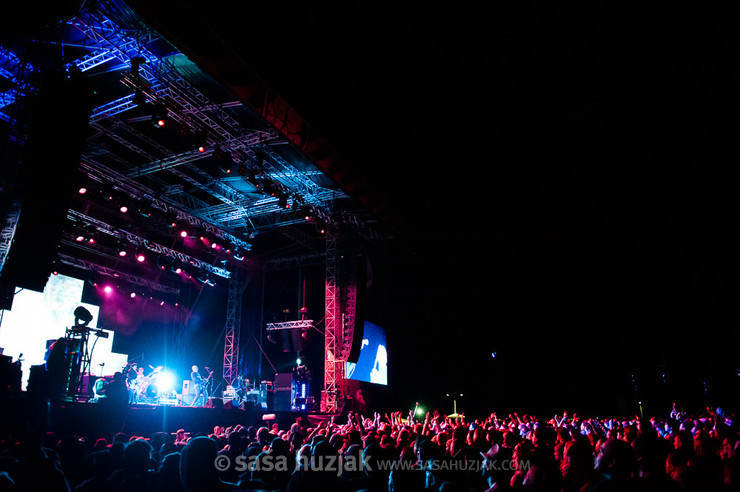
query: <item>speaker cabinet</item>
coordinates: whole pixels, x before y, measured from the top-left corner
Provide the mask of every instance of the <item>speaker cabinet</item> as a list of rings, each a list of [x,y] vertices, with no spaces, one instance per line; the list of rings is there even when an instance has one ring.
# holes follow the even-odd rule
[[[214,408],[219,409],[223,408],[223,400],[220,398],[209,398],[206,402],[204,406],[206,408]]]

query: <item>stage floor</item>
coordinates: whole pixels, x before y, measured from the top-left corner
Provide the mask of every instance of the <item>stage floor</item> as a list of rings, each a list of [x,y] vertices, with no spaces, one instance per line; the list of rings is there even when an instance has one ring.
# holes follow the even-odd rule
[[[313,423],[330,418],[326,415],[291,412],[271,412],[260,407],[236,408],[217,408],[162,405],[134,404],[120,408],[101,403],[79,402],[52,402],[19,396],[0,402],[8,417],[0,420],[0,427],[8,427],[4,431],[16,432],[20,429],[27,429],[36,432],[47,432],[111,438],[117,432],[146,437],[158,432],[174,433],[180,428],[193,435],[210,434],[216,426],[227,427],[236,425],[262,427],[278,423],[280,429],[287,430],[298,417]]]

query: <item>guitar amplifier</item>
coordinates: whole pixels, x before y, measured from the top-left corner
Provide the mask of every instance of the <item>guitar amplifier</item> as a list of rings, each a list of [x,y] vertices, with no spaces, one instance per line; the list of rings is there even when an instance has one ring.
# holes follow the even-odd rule
[[[224,401],[231,400],[236,398],[236,395],[234,387],[230,385],[227,385],[226,389],[223,391],[223,395]]]
[[[190,382],[192,382],[188,379],[184,380],[183,379],[182,391],[182,395],[189,395],[190,393]]]

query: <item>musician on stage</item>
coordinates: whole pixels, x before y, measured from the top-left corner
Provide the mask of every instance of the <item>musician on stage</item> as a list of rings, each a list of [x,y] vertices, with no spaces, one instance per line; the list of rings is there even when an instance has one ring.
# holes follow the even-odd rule
[[[204,386],[204,380],[200,373],[197,365],[193,365],[191,369],[191,379],[192,385],[195,390],[195,395],[193,401],[190,406],[196,406],[198,401],[202,396],[203,400],[203,404],[205,403]]]
[[[121,373],[125,376],[125,380],[128,390],[128,399],[129,403],[136,403],[137,391],[136,383],[138,366],[135,362],[131,362],[126,365]]]

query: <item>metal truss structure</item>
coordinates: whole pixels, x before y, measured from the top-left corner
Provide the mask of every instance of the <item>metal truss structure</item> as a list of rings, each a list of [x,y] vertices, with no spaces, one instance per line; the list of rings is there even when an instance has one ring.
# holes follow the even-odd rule
[[[22,208],[21,202],[16,201],[11,204],[10,211],[7,213],[3,227],[0,231],[0,270],[1,272],[9,253],[10,249],[15,233],[16,228],[19,221]]]
[[[267,323],[265,330],[269,332],[284,330],[299,329],[305,330],[310,329],[314,327],[314,321],[306,319],[305,320],[301,320],[281,322],[271,323]]]
[[[226,385],[232,385],[234,380],[239,374],[239,355],[240,333],[242,306],[242,297],[248,278],[243,277],[244,274],[236,269],[229,281],[226,318],[225,323],[223,369],[223,378]]]
[[[48,52],[58,56],[58,45],[65,45],[63,65],[67,71],[79,71],[95,83],[95,103],[90,114],[89,131],[79,165],[80,180],[93,187],[110,189],[134,203],[147,205],[151,219],[145,224],[122,223],[114,208],[87,195],[77,199],[67,215],[69,228],[90,227],[108,239],[143,248],[153,254],[229,280],[223,370],[228,385],[237,374],[239,362],[239,328],[241,321],[241,298],[250,267],[261,260],[264,270],[286,268],[308,260],[326,263],[325,318],[325,364],[323,410],[332,414],[340,409],[344,368],[352,341],[356,290],[349,286],[343,313],[338,275],[338,230],[347,231],[363,240],[382,240],[367,209],[348,195],[329,172],[329,164],[306,152],[309,146],[296,144],[288,125],[276,119],[274,101],[261,112],[212,78],[120,0],[87,1],[80,12],[61,23],[57,38],[30,40],[27,53],[20,53],[0,44],[0,75],[10,88],[0,92],[0,121],[16,129],[7,134],[23,145],[23,132],[17,128],[25,112],[24,101],[34,95],[41,64],[34,59],[48,42]],[[104,248],[74,241],[68,230],[57,261],[65,265],[116,278],[159,292],[176,294],[178,289],[121,269],[116,257]],[[165,227],[168,220],[196,229],[233,249],[233,258],[202,257],[173,245],[177,232]],[[20,212],[17,206],[7,216],[0,235],[0,271],[9,251]],[[267,325],[267,331],[313,327],[312,320]],[[152,124],[155,114],[168,121],[165,130]]]
[[[179,294],[180,290],[148,279],[133,275],[79,258],[66,255],[60,253],[59,259],[62,263],[85,270],[90,271],[118,279],[122,279],[134,285],[144,287],[150,290],[167,294],[171,294],[175,295]]]
[[[338,256],[336,231],[329,229],[326,234],[326,265],[325,288],[325,343],[324,388],[322,398],[322,412],[329,413],[338,413],[341,409],[340,405],[342,401],[342,390],[346,360],[342,359],[341,349],[342,345],[342,330],[341,299],[338,281]]]
[[[344,193],[320,187],[313,179],[321,173],[317,170],[297,169],[269,145],[280,141],[277,132],[266,125],[258,129],[246,129],[227,110],[241,105],[237,101],[214,102],[178,71],[176,63],[182,62],[183,55],[158,56],[145,47],[161,40],[157,34],[144,27],[134,30],[122,28],[101,10],[84,12],[66,23],[83,35],[76,43],[88,47],[91,51],[70,63],[83,72],[111,65],[115,70],[128,69],[122,76],[121,83],[131,89],[132,93],[97,106],[92,112],[91,127],[98,132],[91,140],[110,139],[138,156],[141,161],[128,167],[125,176],[136,179],[167,173],[193,189],[206,192],[221,203],[210,205],[196,200],[183,189],[170,188],[169,198],[203,220],[239,232],[278,227],[296,222],[296,217],[279,205],[279,197],[245,192],[234,187],[224,179],[214,178],[195,163],[213,156],[216,151],[227,152],[235,167],[242,165],[249,171],[258,172],[275,187],[288,194],[292,201],[313,207],[320,213],[330,209],[334,200],[347,197]],[[167,116],[191,132],[201,132],[205,137],[203,150],[189,149],[177,152],[155,141],[133,127],[128,120],[114,118],[140,106],[143,102],[165,107]],[[131,60],[139,60],[134,73]],[[144,101],[137,99],[137,94],[144,95]]]

